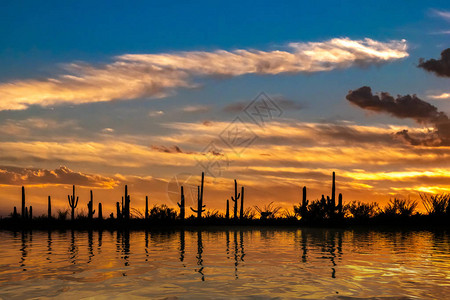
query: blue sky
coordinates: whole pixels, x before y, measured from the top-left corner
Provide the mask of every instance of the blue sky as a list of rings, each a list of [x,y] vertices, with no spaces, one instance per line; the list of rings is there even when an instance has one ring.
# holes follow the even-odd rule
[[[447,168],[447,161],[439,163],[438,156],[447,157],[446,148],[433,149],[431,162],[427,161],[410,167],[393,160],[402,151],[420,161],[430,149],[421,149],[389,140],[392,134],[403,128],[419,132],[426,129],[426,124],[418,124],[413,118],[396,118],[389,114],[366,111],[346,101],[347,92],[369,85],[374,93],[387,92],[396,95],[415,94],[447,114],[450,110],[449,97],[436,100],[431,97],[450,92],[448,78],[438,77],[417,67],[420,58],[439,58],[440,52],[450,46],[450,6],[447,1],[323,1],[319,3],[302,1],[235,1],[220,2],[200,1],[173,1],[169,3],[114,1],[2,1],[0,6],[0,94],[2,103],[18,100],[24,92],[33,104],[24,108],[0,109],[0,147],[5,154],[0,155],[0,164],[14,176],[29,169],[55,170],[63,166],[86,177],[85,189],[91,188],[90,184],[108,190],[118,191],[125,182],[135,182],[137,193],[145,193],[139,182],[159,180],[164,184],[175,174],[182,172],[199,172],[195,160],[189,160],[189,155],[202,150],[211,138],[218,135],[225,125],[242,112],[226,109],[229,105],[247,104],[262,91],[285,105],[282,119],[260,135],[273,134],[268,145],[261,140],[249,150],[247,159],[238,156],[236,168],[226,169],[223,180],[241,176],[248,185],[254,185],[255,195],[264,194],[264,189],[256,182],[269,182],[264,186],[310,182],[314,195],[320,195],[321,181],[335,168],[345,173],[343,187],[354,200],[361,195],[358,189],[364,186],[377,199],[398,193],[404,195],[437,187],[437,182],[424,187],[413,180],[399,184],[384,178],[377,183],[357,179],[354,173],[361,169],[380,177],[380,165],[391,172],[421,172],[426,169]],[[288,43],[301,43],[302,47],[314,41],[327,49],[333,39],[346,39],[364,44],[365,37],[396,51],[400,46],[388,43],[396,41],[407,45],[407,55],[375,62],[369,57],[324,71],[242,72],[238,65],[230,75],[222,70],[207,71],[195,69],[195,75],[168,73],[171,79],[182,81],[164,90],[164,95],[146,91],[134,93],[133,88],[99,102],[92,97],[85,101],[77,98],[58,102],[59,89],[65,89],[64,96],[71,93],[95,93],[97,78],[99,90],[107,89],[98,72],[123,61],[122,55],[142,54],[146,60],[153,54],[161,54],[155,60],[163,60],[171,55],[184,59],[195,51],[208,55],[224,50],[230,53],[238,49],[268,53],[280,51],[288,55],[294,51]],[[346,165],[340,155],[333,167],[320,160],[344,151],[342,145],[361,149],[380,146],[375,142],[369,145],[343,141],[328,145],[328,140],[336,138],[323,132],[345,125],[353,138],[355,132],[377,132],[383,148],[392,146],[392,159],[381,162],[376,159],[367,166],[360,160]],[[93,68],[95,73],[93,87],[88,91],[80,90],[70,78],[48,91],[39,84],[69,74],[76,74],[83,78]],[[0,184],[0,194],[13,198],[16,186],[27,183],[6,178]],[[285,148],[292,152],[303,150],[319,158],[290,161],[285,157]],[[65,193],[65,181],[55,184],[42,178],[36,181],[58,193]],[[122,157],[123,149],[119,147],[107,153],[101,152],[115,146],[114,141],[130,145],[130,153],[136,157]],[[275,157],[272,164],[254,160],[268,148]],[[206,121],[215,123],[215,132],[196,127]],[[299,145],[294,142],[315,134],[306,130],[323,133]],[[11,95],[11,87],[23,84],[28,89]],[[158,201],[164,201],[164,189],[156,184]],[[311,177],[305,168],[315,169],[324,176]],[[92,174],[107,178],[100,185],[93,180]],[[169,153],[173,146],[181,147],[183,154]],[[143,62],[134,57],[127,68]],[[45,193],[42,186],[36,186],[36,196]],[[209,60],[202,60],[195,68],[209,65]],[[55,93],[50,104],[44,93]],[[66,70],[68,64],[76,65],[77,71]],[[165,72],[171,72],[175,66],[164,66]],[[151,159],[153,154],[157,159],[142,164],[143,159]],[[124,73],[129,86],[135,83]],[[42,101],[33,101],[34,97],[44,97]],[[328,154],[319,149],[327,146]],[[283,204],[294,202],[294,197]]]

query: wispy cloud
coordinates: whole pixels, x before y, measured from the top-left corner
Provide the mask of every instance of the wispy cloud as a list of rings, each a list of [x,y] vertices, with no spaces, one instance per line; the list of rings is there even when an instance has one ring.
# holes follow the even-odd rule
[[[447,11],[434,9],[433,8],[432,13],[435,15],[448,21],[450,21],[450,11]]]
[[[182,108],[183,113],[184,112],[193,113],[204,113],[209,111],[212,109],[208,106],[202,105],[190,105]]]
[[[443,92],[445,93],[435,94],[431,94],[427,96],[432,99],[442,100],[446,99],[450,99],[450,92]]]
[[[113,62],[103,65],[94,65],[75,63],[64,65],[63,74],[43,80],[30,79],[14,81],[0,84],[0,110],[22,110],[32,105],[49,106],[71,103],[76,104],[107,101],[118,99],[124,100],[145,97],[165,97],[177,88],[196,88],[195,78],[205,76],[225,77],[252,74],[309,73],[366,65],[380,64],[407,57],[407,45],[405,40],[381,42],[370,39],[354,40],[347,38],[337,38],[322,42],[290,43],[287,50],[262,51],[258,50],[237,50],[231,51],[219,50],[211,52],[199,51],[156,54],[127,54],[115,57]]]
[[[154,117],[161,116],[165,114],[165,112],[161,110],[157,110],[159,111],[151,111],[147,114],[151,117]]]

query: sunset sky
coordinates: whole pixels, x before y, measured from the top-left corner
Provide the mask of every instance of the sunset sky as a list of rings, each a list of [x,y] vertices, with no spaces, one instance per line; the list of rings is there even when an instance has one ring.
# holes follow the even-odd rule
[[[89,190],[94,190],[94,203],[103,202],[104,215],[109,215],[128,183],[132,207],[142,210],[146,194],[152,205],[158,203],[176,207],[179,182],[188,187],[188,205],[192,205],[191,192],[200,181],[201,172],[205,171],[205,203],[207,209],[224,210],[226,201],[234,192],[233,178],[246,187],[246,206],[264,205],[273,201],[288,209],[301,200],[301,187],[307,186],[310,201],[331,194],[331,173],[336,172],[337,192],[343,194],[344,202],[353,200],[387,202],[392,197],[418,199],[419,192],[450,192],[450,52],[440,54],[450,46],[450,4],[446,1],[345,1],[342,5],[332,1],[310,4],[297,1],[229,1],[214,5],[206,1],[175,1],[153,4],[147,2],[131,5],[126,1],[1,1],[0,6],[0,215],[5,216],[20,205],[21,186],[26,185],[27,201],[38,215],[46,212],[47,196],[51,195],[56,210],[68,208],[67,197],[75,183],[80,199],[79,212],[87,210]]]

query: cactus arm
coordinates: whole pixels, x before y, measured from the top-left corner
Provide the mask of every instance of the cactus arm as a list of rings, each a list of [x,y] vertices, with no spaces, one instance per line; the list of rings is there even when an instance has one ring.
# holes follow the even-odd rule
[[[198,210],[194,210],[191,206],[190,208],[194,213],[198,213]]]
[[[76,208],[78,203],[79,198],[77,195],[76,201],[74,207],[75,208]]]

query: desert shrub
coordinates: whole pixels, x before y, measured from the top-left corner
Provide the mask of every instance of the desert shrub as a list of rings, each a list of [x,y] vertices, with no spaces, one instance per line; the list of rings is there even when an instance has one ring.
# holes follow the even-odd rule
[[[308,218],[314,220],[322,220],[326,218],[327,218],[328,209],[325,203],[321,200],[314,200],[308,205],[307,209],[307,213],[306,213]]]
[[[429,215],[439,215],[450,214],[450,194],[446,194],[442,193],[443,194],[436,194],[432,195],[426,194],[419,194],[421,198],[423,206],[424,206],[426,210]]]
[[[277,215],[281,208],[280,206],[274,206],[273,202],[270,203],[261,208],[257,206],[255,206],[255,210],[259,213],[260,217],[260,219],[272,219],[276,218]]]
[[[378,203],[374,202],[370,203],[366,203],[359,201],[353,201],[350,203],[346,204],[346,210],[356,219],[366,219],[374,217],[380,212]]]
[[[141,210],[134,208],[130,208],[130,216],[131,218],[142,219],[145,217],[143,212]]]
[[[215,210],[206,210],[204,214],[204,218],[213,219],[219,219],[223,217],[219,212],[220,211],[213,209]]]
[[[295,212],[295,208],[294,210],[284,209],[282,213],[281,214],[283,218],[288,219],[297,219],[297,213]]]
[[[67,209],[65,210],[58,210],[57,213],[57,219],[63,221],[65,221],[67,219],[69,212]]]
[[[244,215],[244,219],[252,220],[253,219],[256,217],[256,213],[253,208],[249,207],[245,209],[244,208],[243,217]]]
[[[418,203],[415,201],[408,200],[404,199],[399,199],[395,198],[390,200],[388,204],[383,209],[382,213],[387,216],[411,216],[414,212],[417,207]]]
[[[149,213],[149,217],[150,219],[159,220],[168,220],[168,219],[172,220],[176,218],[177,214],[175,210],[176,209],[170,208],[165,204],[159,205],[155,204],[150,210]]]

